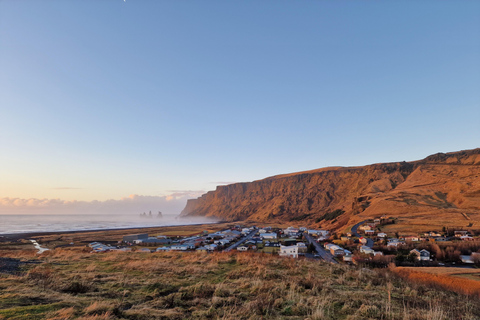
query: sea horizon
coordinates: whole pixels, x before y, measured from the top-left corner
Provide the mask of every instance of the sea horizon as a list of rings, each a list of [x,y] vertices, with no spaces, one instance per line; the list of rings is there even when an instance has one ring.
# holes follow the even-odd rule
[[[41,213],[33,214],[25,214],[0,214],[0,235],[11,234],[57,232],[86,231],[93,230],[140,228],[174,226],[183,225],[216,223],[216,220],[201,218],[182,218],[178,215],[164,215],[158,218],[154,215],[151,217],[142,217],[138,214],[95,214],[91,213],[79,214],[45,214]]]

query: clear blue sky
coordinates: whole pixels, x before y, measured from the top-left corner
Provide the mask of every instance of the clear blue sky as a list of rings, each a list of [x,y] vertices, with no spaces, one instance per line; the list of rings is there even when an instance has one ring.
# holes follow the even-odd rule
[[[133,194],[156,196],[189,190],[212,190],[219,183],[260,179],[272,175],[331,166],[353,166],[381,162],[417,160],[430,154],[480,147],[480,1],[136,1],[79,0],[73,1],[0,0],[0,197],[39,198],[58,198],[70,200],[116,199]]]

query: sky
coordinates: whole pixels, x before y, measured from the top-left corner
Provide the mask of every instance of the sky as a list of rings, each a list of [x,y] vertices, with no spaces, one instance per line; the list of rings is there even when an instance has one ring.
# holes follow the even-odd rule
[[[14,212],[20,208],[77,203],[157,199],[159,207],[170,205],[172,211],[181,210],[187,198],[196,197],[220,184],[257,180],[273,175],[331,166],[356,166],[382,162],[418,160],[432,154],[480,147],[480,1],[230,1],[84,0],[70,1],[0,0],[0,212]]]

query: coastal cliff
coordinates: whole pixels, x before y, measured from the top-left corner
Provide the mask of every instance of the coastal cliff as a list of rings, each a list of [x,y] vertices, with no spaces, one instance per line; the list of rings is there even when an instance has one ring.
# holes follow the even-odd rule
[[[444,215],[459,214],[473,221],[480,220],[480,149],[436,154],[419,161],[376,164],[360,167],[335,167],[275,176],[257,181],[220,186],[196,199],[190,199],[180,216],[206,216],[228,221],[245,220],[263,222],[280,222],[301,221],[314,225],[338,228],[352,221],[384,215],[397,216],[422,213],[424,215]]]

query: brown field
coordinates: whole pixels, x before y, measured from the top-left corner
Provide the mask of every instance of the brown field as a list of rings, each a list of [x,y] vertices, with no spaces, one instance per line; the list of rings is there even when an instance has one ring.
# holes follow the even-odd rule
[[[281,258],[277,256],[247,253],[217,253],[213,254],[172,252],[166,253],[118,253],[93,254],[77,249],[56,249],[34,257],[27,252],[16,251],[17,256],[24,263],[20,270],[13,274],[0,274],[0,318],[22,320],[45,319],[281,319],[393,319],[417,319],[421,320],[448,319],[480,319],[480,300],[474,297],[467,298],[442,289],[426,288],[422,283],[406,282],[387,269],[373,270],[320,263],[314,260]]]
[[[480,275],[480,270],[457,268],[425,268],[403,267],[398,267],[393,270],[401,276],[411,281],[429,285],[437,285],[442,288],[464,294],[480,297],[480,278],[476,278],[476,276]],[[456,269],[454,270],[447,270],[449,269]]]

